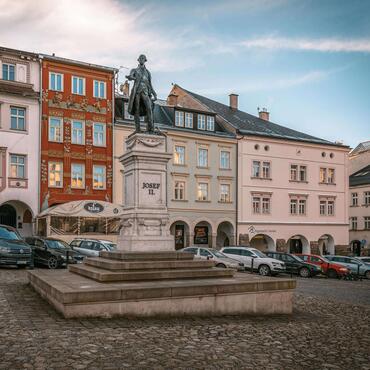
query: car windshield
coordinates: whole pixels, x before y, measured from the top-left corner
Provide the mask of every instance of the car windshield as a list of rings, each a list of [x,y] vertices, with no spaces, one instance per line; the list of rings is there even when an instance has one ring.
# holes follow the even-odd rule
[[[256,255],[258,256],[256,257],[263,258],[268,258],[264,253],[258,250],[253,250],[252,252]]]
[[[226,255],[221,252],[214,250],[209,250],[209,252],[213,254],[215,257],[220,258],[229,258]]]
[[[17,231],[3,227],[0,227],[0,238],[6,239],[9,240],[22,240],[20,236]]]
[[[69,249],[69,245],[65,242],[60,240],[46,240],[46,243],[49,248],[54,249]]]

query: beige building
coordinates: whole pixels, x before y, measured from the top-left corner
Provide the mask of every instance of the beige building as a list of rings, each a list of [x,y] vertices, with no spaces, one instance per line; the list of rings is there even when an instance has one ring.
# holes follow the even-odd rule
[[[216,122],[215,113],[200,104],[189,96],[183,91],[178,91],[174,88],[167,101],[160,101],[155,104],[155,124],[167,137],[168,150],[174,154],[167,168],[167,201],[170,218],[170,231],[175,237],[175,249],[195,244],[218,247],[235,243],[236,227],[236,152],[237,145],[235,135],[226,131],[224,127]],[[113,202],[120,204],[125,204],[123,188],[123,168],[118,159],[124,152],[125,139],[134,131],[133,118],[127,112],[127,94],[116,98],[116,118],[114,128],[114,193]]]
[[[351,248],[351,252],[355,255],[370,255],[370,140],[359,144],[356,148],[351,151],[349,157],[349,169],[350,173],[349,182],[349,212],[350,228],[349,235]]]

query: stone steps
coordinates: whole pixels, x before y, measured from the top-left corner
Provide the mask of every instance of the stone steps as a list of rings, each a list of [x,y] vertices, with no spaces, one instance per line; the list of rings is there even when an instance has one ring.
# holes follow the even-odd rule
[[[230,269],[224,269],[212,267],[191,269],[176,269],[146,270],[132,271],[128,270],[118,271],[112,271],[91,266],[84,264],[79,265],[69,265],[69,271],[92,279],[101,282],[118,282],[154,280],[180,279],[217,278],[229,278],[234,276],[234,270]]]
[[[148,261],[144,260],[136,261],[111,259],[100,257],[89,257],[84,259],[84,264],[112,271],[123,270],[131,271],[136,270],[144,270],[148,271],[159,270],[184,269],[188,269],[209,268],[214,267],[214,262],[210,260],[190,260],[186,259],[174,260],[158,260]]]
[[[190,253],[186,252],[168,251],[150,252],[134,252],[114,251],[110,252],[106,251],[100,251],[100,257],[117,260],[126,261],[154,261],[177,260],[193,260],[194,256]]]

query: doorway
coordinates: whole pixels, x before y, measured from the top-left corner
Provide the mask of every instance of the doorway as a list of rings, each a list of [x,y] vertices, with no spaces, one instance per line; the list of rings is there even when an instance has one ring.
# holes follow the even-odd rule
[[[5,204],[1,206],[0,207],[0,224],[11,226],[15,228],[17,227],[17,216],[15,208],[11,205],[9,204]]]

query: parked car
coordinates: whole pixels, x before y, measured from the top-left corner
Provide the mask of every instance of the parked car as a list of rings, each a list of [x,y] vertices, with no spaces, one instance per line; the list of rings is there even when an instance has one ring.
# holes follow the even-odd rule
[[[192,246],[190,247],[185,247],[182,251],[191,253],[196,257],[194,258],[209,259],[215,261],[215,266],[223,268],[231,268],[236,269],[244,272],[245,268],[244,264],[234,259],[230,258],[217,250],[211,248]]]
[[[263,253],[257,249],[253,248],[249,248],[241,246],[228,246],[230,247],[225,247],[220,250],[224,254],[229,257],[237,260],[243,263],[247,267],[245,268],[251,269],[253,260],[253,270],[257,270],[259,274],[265,276],[270,274],[275,275],[280,272],[284,272],[286,271],[284,262],[271,258],[267,256]]]
[[[77,258],[75,258],[74,253],[67,243],[61,240],[53,238],[33,237],[27,237],[26,240],[27,242],[32,248],[34,256],[34,265],[45,265],[50,269],[54,269],[66,266],[67,258],[67,250],[68,252],[68,263],[77,263]]]
[[[112,251],[117,249],[117,245],[109,241],[94,239],[83,239],[79,238],[74,240],[70,243],[70,247],[75,251],[79,253],[84,256],[94,257],[98,257],[100,251]]]
[[[271,252],[269,251],[264,253],[269,257],[285,262],[286,271],[293,274],[296,274],[304,278],[313,277],[317,275],[322,272],[321,267],[315,265],[310,263],[305,262],[293,254],[281,252]]]
[[[358,272],[360,276],[364,276],[368,279],[370,279],[370,264],[364,262],[360,259],[356,257],[339,256],[335,255],[327,255],[329,256],[324,256],[329,260],[347,267],[349,269],[350,269],[353,274],[358,274]]]
[[[5,225],[0,225],[0,265],[14,265],[20,268],[28,266],[31,264],[31,247],[22,239],[20,235],[15,228]]]
[[[351,271],[346,267],[342,265],[333,262],[322,256],[318,255],[300,254],[295,254],[304,261],[321,267],[323,273],[330,278],[334,278],[347,276]]]
[[[367,257],[365,256],[363,257],[357,257],[357,259],[358,259],[365,263],[370,263],[370,258],[368,255]]]

